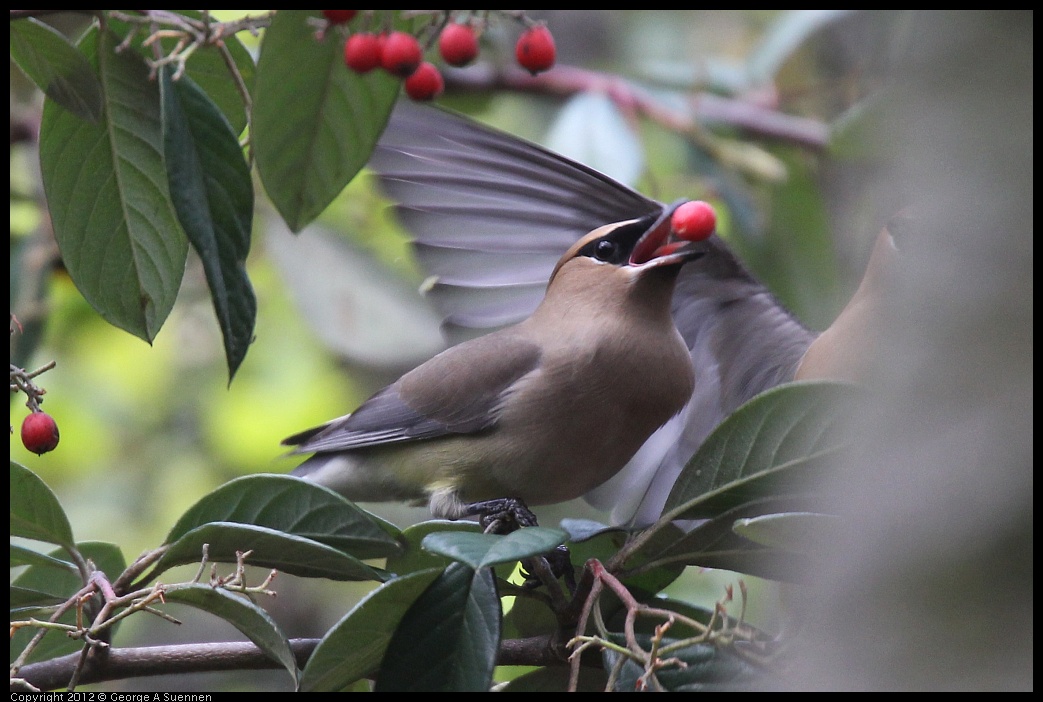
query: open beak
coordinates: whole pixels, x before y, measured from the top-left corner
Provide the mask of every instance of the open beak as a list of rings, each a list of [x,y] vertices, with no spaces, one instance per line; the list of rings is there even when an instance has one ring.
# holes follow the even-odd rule
[[[706,253],[706,247],[699,244],[678,238],[671,227],[671,218],[674,211],[687,200],[679,200],[667,208],[635,245],[629,260],[629,265],[633,267],[647,267],[678,264],[701,257]]]

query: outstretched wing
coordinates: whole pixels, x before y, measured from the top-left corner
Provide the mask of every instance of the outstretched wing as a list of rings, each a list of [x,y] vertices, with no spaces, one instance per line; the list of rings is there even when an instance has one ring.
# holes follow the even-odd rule
[[[662,211],[663,205],[596,171],[543,148],[441,109],[402,102],[396,109],[368,165],[378,174],[381,189],[396,202],[397,215],[414,237],[415,251],[422,266],[436,279],[428,294],[445,318],[446,332],[504,326],[525,319],[542,300],[550,274],[561,255],[578,239],[598,226]]]
[[[382,190],[394,201],[401,221],[412,234],[419,262],[436,279],[429,292],[450,335],[457,338],[524,319],[539,304],[556,261],[575,241],[598,226],[662,211],[663,205],[588,167],[526,141],[442,109],[402,102],[395,110],[368,166],[377,173]],[[588,495],[589,502],[612,511],[614,522],[655,520],[678,474],[708,434],[726,415],[760,392],[789,379],[815,335],[806,329],[750,274],[722,240],[715,236],[709,240],[710,253],[682,268],[673,301],[674,320],[691,353],[697,383],[691,400],[681,413],[654,434],[624,470]]]

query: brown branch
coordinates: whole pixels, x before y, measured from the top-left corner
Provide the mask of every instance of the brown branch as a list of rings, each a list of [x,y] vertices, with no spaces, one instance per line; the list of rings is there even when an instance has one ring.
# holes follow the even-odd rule
[[[109,648],[104,661],[88,662],[77,682],[81,685],[140,677],[223,671],[276,669],[280,666],[250,642],[219,642],[132,648]],[[562,666],[566,664],[565,653],[558,638],[550,634],[502,641],[497,665]],[[64,689],[80,662],[81,654],[75,653],[53,659],[26,665],[19,670],[19,677],[40,690]],[[290,646],[300,667],[304,667],[320,639],[290,639]]]
[[[274,669],[280,666],[253,644],[246,642],[221,642],[135,648],[109,649],[105,662],[87,668],[77,683],[82,685],[136,677],[234,670]],[[20,677],[40,690],[53,690],[62,688],[67,684],[80,658],[80,654],[76,653],[49,660],[24,666],[20,671]],[[318,644],[319,639],[291,639],[290,645],[299,666],[303,666]]]
[[[560,65],[545,73],[534,76],[519,68],[510,67],[499,70],[490,65],[475,66],[464,69],[444,69],[447,90],[470,91],[504,90],[533,93],[565,98],[581,92],[604,91],[626,112],[641,114],[673,131],[689,132],[700,127],[715,124],[738,128],[753,136],[791,142],[818,150],[828,145],[829,126],[817,120],[785,114],[763,104],[762,95],[750,99],[726,97],[706,92],[693,95],[684,111],[669,106],[636,84],[619,76],[571,66]]]

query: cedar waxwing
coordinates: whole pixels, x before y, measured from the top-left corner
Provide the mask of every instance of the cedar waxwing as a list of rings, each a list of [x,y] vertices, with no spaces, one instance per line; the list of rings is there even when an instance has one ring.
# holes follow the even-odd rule
[[[444,110],[403,103],[397,107],[370,161],[384,192],[395,202],[399,219],[412,232],[419,262],[433,275],[428,294],[445,316],[446,333],[457,337],[523,320],[539,302],[546,280],[560,254],[601,223],[656,216],[665,206],[590,168],[538,146]],[[894,240],[885,228],[876,243],[865,280],[834,326],[820,335],[806,328],[776,300],[716,235],[702,243],[705,254],[686,263],[679,274],[672,302],[673,318],[689,352],[689,363],[696,382],[685,406],[650,437],[621,472],[584,495],[589,503],[611,513],[612,523],[646,525],[657,519],[680,471],[716,424],[752,397],[785,381],[815,378],[857,379],[858,354],[872,335],[867,333],[895,253]],[[597,439],[607,441],[611,432],[604,426]]]
[[[356,501],[411,501],[429,504],[433,515],[453,519],[485,512],[473,504],[518,499],[528,505],[556,503],[584,495],[619,471],[654,431],[680,411],[692,394],[694,380],[690,356],[671,319],[670,302],[680,266],[703,255],[702,243],[669,241],[671,208],[661,207],[638,217],[600,226],[573,243],[550,272],[546,293],[534,312],[522,322],[449,348],[374,395],[351,414],[285,440],[300,453],[315,453],[293,472],[331,488]]]

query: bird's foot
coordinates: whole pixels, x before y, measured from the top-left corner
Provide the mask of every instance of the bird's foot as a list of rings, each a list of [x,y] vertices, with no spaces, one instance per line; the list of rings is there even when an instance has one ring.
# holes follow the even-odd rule
[[[467,504],[467,516],[477,516],[484,532],[505,535],[524,527],[538,526],[537,518],[522,500],[515,498],[500,498]],[[575,587],[575,577],[568,547],[561,545],[541,557],[546,560],[550,573],[555,579],[563,577],[571,592]],[[536,569],[523,567],[522,572],[525,578],[523,588],[532,589],[540,586],[542,582],[537,573],[531,571]]]
[[[467,504],[467,516],[479,516],[479,523],[485,532],[506,535],[520,528],[538,525],[536,516],[525,504],[522,500],[515,498],[500,498]]]

